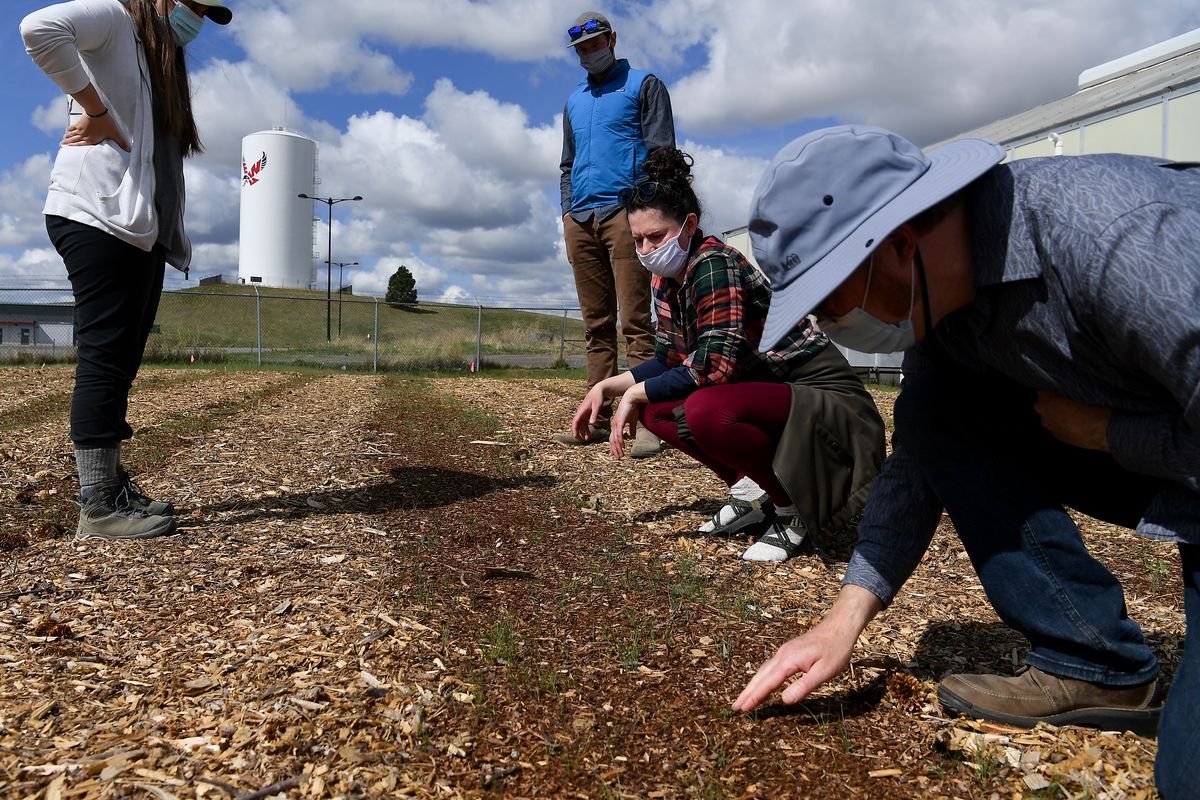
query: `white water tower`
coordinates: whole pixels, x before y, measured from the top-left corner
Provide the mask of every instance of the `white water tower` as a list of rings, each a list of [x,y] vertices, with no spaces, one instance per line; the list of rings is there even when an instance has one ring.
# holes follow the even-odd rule
[[[312,284],[313,240],[313,213],[311,201],[298,198],[299,194],[314,194],[317,144],[314,140],[280,128],[246,135],[242,141],[242,166],[240,223],[239,282],[280,288],[310,288]]]

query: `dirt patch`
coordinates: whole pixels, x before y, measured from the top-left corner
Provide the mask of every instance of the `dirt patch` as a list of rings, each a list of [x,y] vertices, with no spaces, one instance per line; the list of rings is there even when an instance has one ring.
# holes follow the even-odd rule
[[[0,794],[13,797],[169,796],[217,798],[268,789],[287,796],[794,797],[1033,796],[1138,796],[1152,786],[1152,741],[1072,730],[1010,731],[946,720],[931,696],[938,678],[953,669],[1012,670],[1024,643],[994,617],[947,522],[901,599],[864,634],[852,671],[800,706],[733,716],[727,707],[764,657],[820,616],[837,590],[849,544],[834,542],[784,565],[763,568],[737,560],[745,542],[695,537],[691,531],[719,506],[725,487],[676,451],[645,462],[613,462],[602,449],[550,445],[547,434],[564,429],[583,386],[577,381],[393,381],[353,375],[282,377],[269,373],[182,373],[135,398],[142,485],[184,505],[186,533],[168,540],[114,545],[35,537],[10,555],[0,588]],[[1089,543],[1130,588],[1130,608],[1169,668],[1178,657],[1183,626],[1173,550],[1087,522]],[[49,503],[69,486],[70,456],[61,415],[19,428],[0,467],[13,477],[58,476],[60,493],[38,499],[49,479],[20,482],[34,502],[3,495],[6,530],[33,531],[46,522],[73,524],[68,510]]]

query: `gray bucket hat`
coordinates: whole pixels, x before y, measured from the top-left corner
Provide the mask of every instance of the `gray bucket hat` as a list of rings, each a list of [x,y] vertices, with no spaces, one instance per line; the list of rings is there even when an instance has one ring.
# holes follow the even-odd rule
[[[773,293],[760,347],[768,350],[842,283],[894,229],[976,179],[1005,158],[1005,149],[991,140],[974,138],[957,140],[926,154],[903,137],[883,129],[865,126],[840,126],[814,131],[789,143],[774,156],[758,183],[751,205],[749,231],[754,256],[772,283]]]
[[[586,41],[612,32],[612,28],[606,16],[596,11],[585,11],[577,17],[568,31],[569,38],[577,28],[580,32],[578,36],[570,39],[568,47],[572,48]],[[584,27],[590,22],[595,22],[594,30],[589,31]]]

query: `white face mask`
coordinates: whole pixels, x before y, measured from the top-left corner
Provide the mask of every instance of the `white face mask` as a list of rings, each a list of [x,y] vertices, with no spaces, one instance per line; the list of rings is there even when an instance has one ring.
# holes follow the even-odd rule
[[[638,253],[639,262],[652,274],[667,278],[675,278],[681,273],[686,265],[691,239],[690,234],[687,241],[688,247],[681,246],[679,239],[686,225],[686,219],[678,233],[668,239],[658,247],[646,254]]]
[[[864,310],[873,270],[873,258],[872,254],[862,305],[839,317],[820,319],[818,323],[820,328],[836,343],[852,350],[867,353],[889,353],[907,350],[916,344],[916,334],[912,324],[912,315],[915,305],[915,258],[912,267],[912,283],[908,318],[900,323],[887,323],[869,314]]]

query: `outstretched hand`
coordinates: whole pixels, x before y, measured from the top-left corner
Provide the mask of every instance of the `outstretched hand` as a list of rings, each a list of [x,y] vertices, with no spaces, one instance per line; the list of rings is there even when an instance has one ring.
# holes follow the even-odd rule
[[[821,685],[846,669],[849,663],[854,641],[846,642],[828,630],[824,630],[819,625],[782,645],[771,659],[764,663],[731,707],[737,711],[750,711],[760,704],[768,695],[796,673],[803,673],[801,677],[786,688],[781,695],[783,702],[789,704],[800,701]]]
[[[624,455],[624,441],[623,434],[627,426],[630,437],[636,435],[639,416],[639,403],[631,397],[632,392],[627,392],[623,396],[613,417],[609,440],[610,452],[614,458],[621,459]]]
[[[581,441],[587,440],[589,433],[589,426],[595,424],[606,401],[602,387],[598,384],[590,390],[578,407],[573,418],[571,430],[574,436]]]
[[[801,677],[782,691],[782,701],[788,704],[800,701],[821,685],[847,668],[857,637],[884,605],[875,595],[858,586],[846,585],[828,614],[812,629],[782,645],[771,659],[764,663],[733,704],[733,710],[747,712],[755,708],[772,692],[794,675],[802,673]]]

